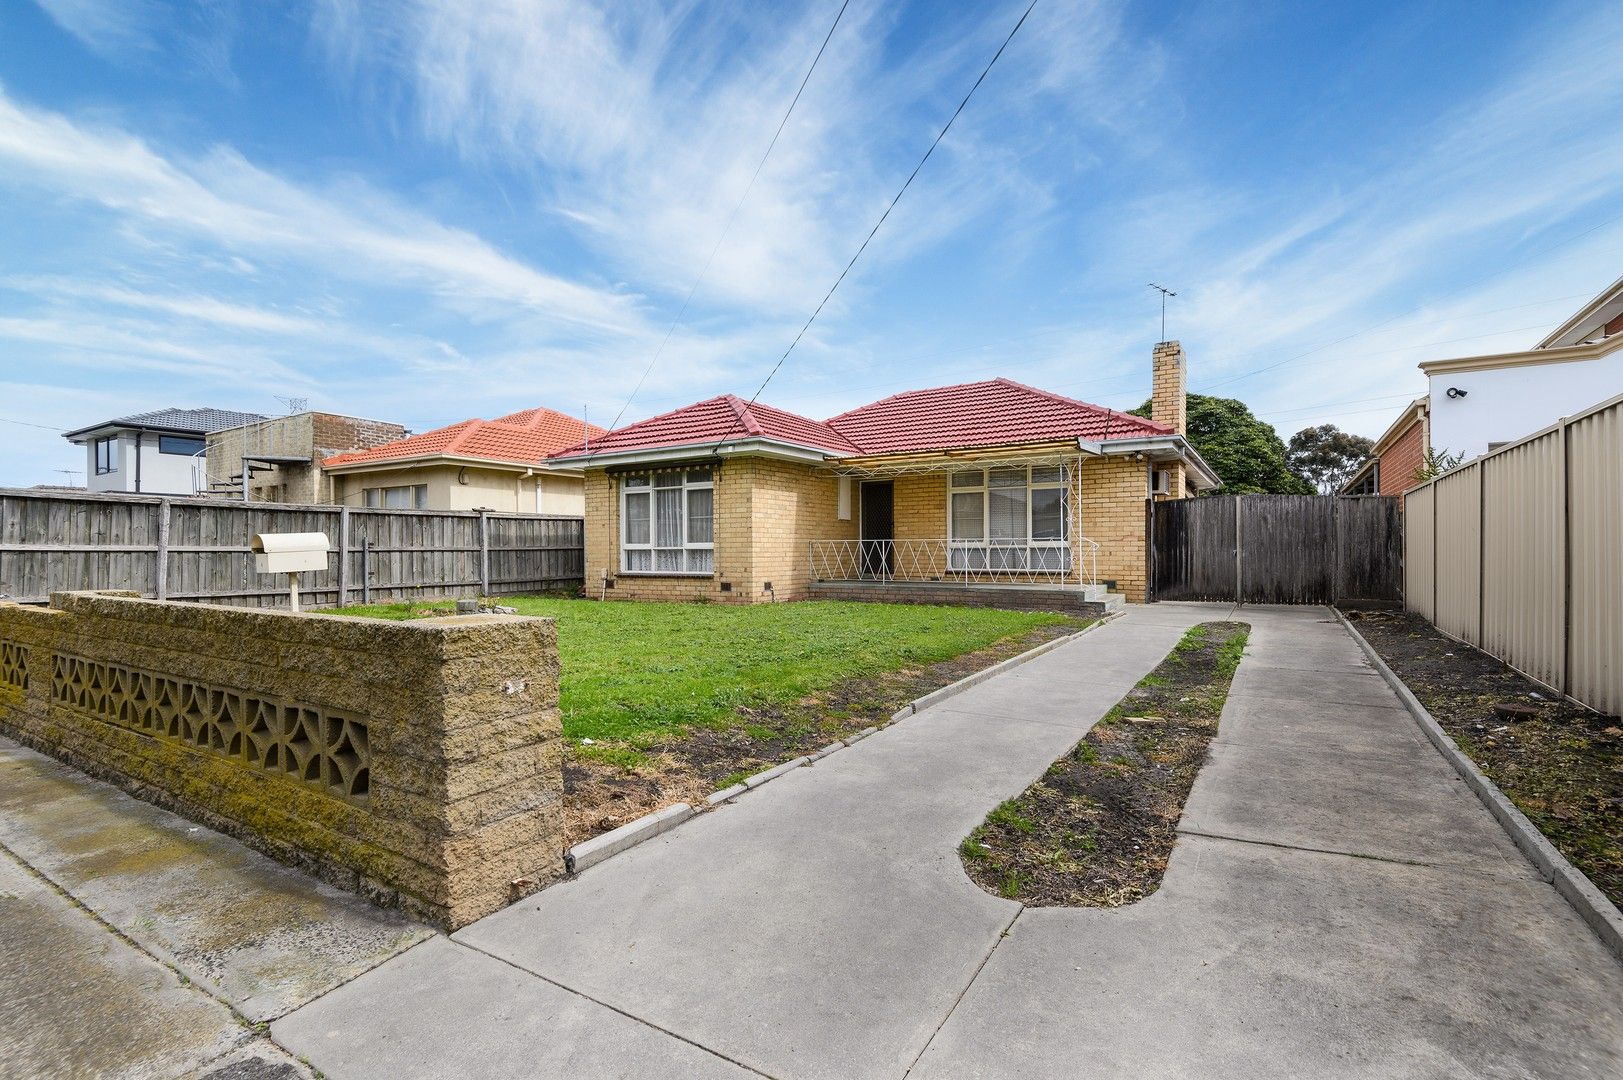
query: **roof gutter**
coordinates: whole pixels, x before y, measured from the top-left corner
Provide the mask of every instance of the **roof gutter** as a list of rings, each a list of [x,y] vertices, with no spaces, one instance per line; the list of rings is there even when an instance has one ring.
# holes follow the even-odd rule
[[[750,437],[717,444],[712,440],[669,446],[619,451],[604,451],[547,459],[550,465],[580,468],[591,468],[633,464],[654,464],[692,459],[698,454],[717,457],[758,456],[816,464],[841,456],[827,450],[765,437]]]
[[[566,475],[578,473],[579,469],[554,464],[551,460],[503,459],[441,454],[420,454],[399,457],[357,462],[322,463],[323,471],[337,474],[385,471],[441,464],[490,468],[495,470],[514,471],[530,469]]]

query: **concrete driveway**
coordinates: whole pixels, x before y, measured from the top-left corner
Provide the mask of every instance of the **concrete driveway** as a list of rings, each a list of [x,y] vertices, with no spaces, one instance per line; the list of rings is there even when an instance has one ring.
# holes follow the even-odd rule
[[[1213,752],[1192,796],[1164,888],[1144,902],[1116,911],[1033,909],[983,893],[962,873],[955,847],[994,804],[1024,788],[1161,659],[1190,624],[1233,615],[1229,606],[1162,604],[1129,615],[453,935],[428,941],[273,1024],[272,1037],[331,1077],[546,1076],[828,1077],[1273,1076],[1616,1076],[1623,1072],[1623,968],[1528,864],[1420,734],[1344,632],[1323,609],[1241,609],[1254,629]]]

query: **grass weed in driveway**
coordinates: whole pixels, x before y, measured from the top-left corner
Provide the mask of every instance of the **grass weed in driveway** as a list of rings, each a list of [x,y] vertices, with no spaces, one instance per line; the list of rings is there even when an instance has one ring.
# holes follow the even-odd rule
[[[1042,642],[1074,632],[1092,621],[1059,614],[915,605],[819,601],[749,605],[602,601],[541,597],[502,599],[521,614],[556,618],[562,671],[561,706],[568,756],[565,769],[567,828],[571,844],[674,802],[700,803],[708,793],[887,718],[908,701]],[[405,619],[444,614],[455,605],[448,601],[345,608],[343,614]]]
[[[968,875],[989,892],[1035,906],[1117,906],[1139,900],[1158,889],[1175,841],[1177,823],[1212,739],[1250,629],[1240,622],[1209,622],[1191,628],[1164,661],[1105,715],[1086,737],[1019,796],[1000,805],[963,842],[959,852]]]
[[[1347,617],[1462,750],[1546,836],[1554,846],[1616,904],[1623,907],[1623,721],[1587,710],[1550,692],[1486,653],[1447,637],[1422,618],[1409,612],[1348,612]]]

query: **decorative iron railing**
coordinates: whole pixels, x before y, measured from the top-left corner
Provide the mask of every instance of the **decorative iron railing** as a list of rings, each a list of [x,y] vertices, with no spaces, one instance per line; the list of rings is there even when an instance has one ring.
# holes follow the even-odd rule
[[[1084,586],[1097,584],[1098,543],[1080,536],[1081,552],[1075,553],[1068,542],[985,541],[971,542],[941,539],[857,540],[812,540],[809,545],[811,578],[818,581],[878,580],[883,581],[932,581],[970,583],[1022,583]]]

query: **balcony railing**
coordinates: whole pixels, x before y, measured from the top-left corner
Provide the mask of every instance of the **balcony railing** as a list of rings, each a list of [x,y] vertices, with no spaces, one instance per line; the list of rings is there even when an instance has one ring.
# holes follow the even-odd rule
[[[987,541],[971,542],[942,539],[860,540],[814,540],[810,542],[810,565],[813,581],[873,580],[884,581],[931,581],[969,583],[1022,583],[1083,586],[1097,584],[1098,543],[1082,536],[1080,559],[1066,542]]]

